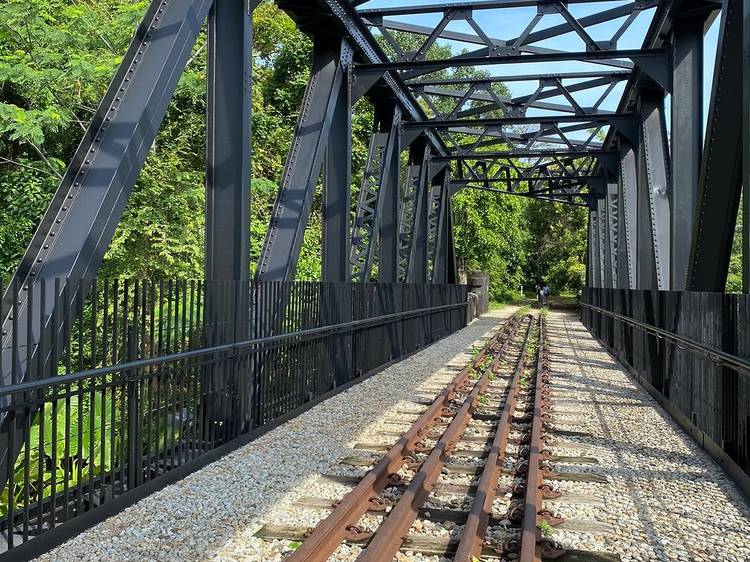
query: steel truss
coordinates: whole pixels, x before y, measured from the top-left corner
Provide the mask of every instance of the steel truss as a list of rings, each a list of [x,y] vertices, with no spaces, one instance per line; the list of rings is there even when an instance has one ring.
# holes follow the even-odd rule
[[[375,0],[276,0],[314,41],[311,73],[256,273],[259,280],[293,280],[315,193],[323,175],[323,233],[322,278],[329,281],[452,282],[456,279],[451,195],[467,187],[589,208],[588,283],[595,287],[722,291],[725,285],[742,185],[750,185],[750,79],[750,47],[742,21],[750,21],[747,3],[734,0],[638,0],[617,6],[598,0],[476,0],[377,8]],[[30,288],[47,279],[46,301],[75,307],[78,280],[95,276],[199,32],[208,19],[206,274],[209,279],[244,279],[249,269],[249,192],[252,11],[259,0],[153,0],[14,277],[13,286]],[[20,382],[26,375],[26,362],[35,352],[12,358],[7,343],[12,337],[32,351],[41,337],[60,338],[65,314],[51,314],[24,325],[26,298],[10,299],[12,288],[2,297],[3,383]],[[351,104],[364,95],[376,108],[366,170],[355,202],[351,195]],[[702,128],[703,34],[720,12],[721,24],[705,143]],[[512,11],[525,14],[525,24],[507,37],[497,37],[495,21]],[[745,286],[750,282],[750,236],[745,236]],[[671,99],[671,147],[667,131],[666,99]],[[750,229],[750,197],[745,197],[745,226]],[[559,63],[559,72],[549,72],[549,62]],[[207,313],[211,319],[212,297],[207,294]],[[242,316],[250,307],[237,303]]]

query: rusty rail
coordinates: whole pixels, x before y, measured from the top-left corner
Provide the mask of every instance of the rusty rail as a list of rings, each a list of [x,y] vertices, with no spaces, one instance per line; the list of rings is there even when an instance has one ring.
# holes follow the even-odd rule
[[[353,490],[348,493],[327,518],[320,522],[297,550],[288,558],[288,562],[324,562],[337,549],[343,540],[349,537],[362,538],[363,532],[355,526],[360,519],[371,507],[382,505],[379,496],[388,483],[391,476],[397,473],[404,461],[415,449],[417,442],[437,423],[444,409],[455,396],[456,390],[467,384],[471,366],[478,368],[488,354],[494,354],[500,341],[505,337],[502,347],[498,355],[504,353],[520,325],[521,319],[515,316],[504,322],[501,328],[470,365],[466,366],[436,398],[429,407],[379,462],[365,476]]]
[[[490,382],[489,372],[486,371],[479,380],[472,391],[466,398],[451,422],[417,472],[411,482],[365,549],[357,558],[357,562],[391,562],[401,546],[406,535],[435,484],[448,457],[453,450],[468,424],[477,405],[479,395],[485,391]],[[497,373],[500,353],[491,370]],[[529,323],[524,341],[524,347],[529,335],[532,323]],[[504,349],[508,347],[511,341],[509,337],[505,344]]]
[[[551,525],[556,523],[551,514],[543,509],[543,477],[551,472],[551,467],[545,462],[548,455],[544,448],[543,429],[544,422],[548,415],[549,404],[547,387],[549,378],[547,353],[545,345],[545,325],[543,317],[539,317],[539,341],[537,353],[536,380],[534,394],[534,404],[525,489],[525,497],[521,536],[521,545],[519,562],[541,562],[544,548],[547,542],[543,540],[539,526],[543,521]]]
[[[520,391],[520,381],[526,365],[528,348],[524,345],[513,374],[506,399],[500,414],[500,418],[477,488],[454,558],[454,562],[470,562],[480,556],[485,542],[485,534],[492,513],[497,491],[497,484],[505,457],[507,445],[517,401]]]

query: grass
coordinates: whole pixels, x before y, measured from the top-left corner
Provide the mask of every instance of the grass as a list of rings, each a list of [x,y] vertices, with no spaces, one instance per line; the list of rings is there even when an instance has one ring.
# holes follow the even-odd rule
[[[546,521],[541,521],[538,525],[538,527],[541,533],[544,537],[548,537],[554,534],[554,530],[552,526]]]

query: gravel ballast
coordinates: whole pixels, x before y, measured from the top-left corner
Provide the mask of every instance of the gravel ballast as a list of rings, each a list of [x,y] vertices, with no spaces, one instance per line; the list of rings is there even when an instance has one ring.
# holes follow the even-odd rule
[[[341,498],[352,487],[321,475],[363,476],[369,467],[340,464],[342,458],[379,458],[383,453],[354,447],[358,444],[392,444],[469,359],[472,346],[489,338],[512,308],[491,314],[404,361],[330,399],[266,435],[72,539],[39,560],[168,561],[192,562],[197,560],[280,562],[291,546],[288,540],[263,540],[254,535],[264,526],[314,527],[329,511],[300,505],[300,501],[315,498],[332,501]],[[731,562],[750,561],[749,508],[744,497],[718,466],[586,330],[573,313],[551,312],[547,320],[553,419],[549,426],[553,455],[569,457],[553,467],[559,473],[589,473],[606,482],[555,480],[555,487],[564,495],[544,505],[567,520],[551,537],[568,548],[620,555],[622,562]],[[416,522],[411,531],[443,538],[461,531],[452,523]],[[335,562],[353,561],[361,550],[357,545],[343,545],[332,558]],[[398,562],[437,562],[440,558],[405,552],[397,555]],[[459,494],[427,507],[460,507],[463,499]],[[367,528],[376,528],[379,516],[368,514],[361,521]],[[470,476],[442,476],[440,480],[468,484]],[[475,422],[468,433],[484,433],[486,424]],[[399,493],[386,489],[384,499],[395,500]],[[502,512],[506,509],[504,496],[497,509]]]
[[[750,560],[750,541],[747,523],[750,518],[750,509],[741,493],[721,469],[589,333],[573,314],[551,313],[548,318],[548,336],[550,341],[552,405],[561,412],[555,415],[553,427],[561,430],[555,441],[583,444],[587,447],[585,454],[597,458],[599,464],[591,466],[558,465],[557,470],[589,471],[607,476],[608,484],[561,482],[560,489],[568,492],[591,494],[604,500],[604,505],[565,505],[564,500],[548,506],[570,519],[598,521],[610,525],[610,532],[556,531],[552,537],[569,547],[620,554],[622,561],[742,562]],[[587,435],[573,435],[569,432],[580,432]]]
[[[291,516],[293,503],[304,496],[338,497],[347,487],[329,483],[324,491],[319,476],[335,466],[337,460],[353,453],[353,445],[360,441],[371,440],[403,411],[419,408],[417,401],[432,399],[470,358],[472,346],[488,339],[514,309],[506,308],[474,321],[471,325],[317,406],[256,440],[84,532],[39,559],[46,561],[170,561],[227,560],[268,561],[275,557],[253,535],[263,524],[299,524],[291,520],[279,520],[285,513]]]

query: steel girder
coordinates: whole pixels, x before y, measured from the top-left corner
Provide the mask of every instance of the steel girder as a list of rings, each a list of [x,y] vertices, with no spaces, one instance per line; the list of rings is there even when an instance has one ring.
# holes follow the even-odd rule
[[[648,209],[648,216],[641,214],[639,220],[650,225],[650,243],[639,245],[643,251],[653,251],[653,256],[642,256],[646,264],[653,264],[653,274],[656,284],[655,288],[667,291],[670,287],[670,246],[671,242],[669,197],[670,185],[670,176],[669,150],[664,109],[664,92],[660,90],[643,90],[639,99],[639,111],[641,118],[641,131],[642,179],[646,182],[642,190],[639,186],[639,192],[644,199],[644,210]],[[649,288],[650,283],[644,275],[642,288]]]
[[[589,261],[590,287],[601,287],[601,273],[603,268],[600,262],[601,257],[599,240],[600,234],[598,212],[594,206],[589,212],[589,232],[588,236],[589,244]]]
[[[637,193],[637,166],[636,147],[624,139],[619,139],[619,150],[620,172],[618,186],[618,192],[620,203],[618,217],[618,223],[621,234],[617,239],[621,241],[619,255],[625,258],[626,266],[621,269],[626,275],[627,283],[622,288],[636,289],[637,285],[637,272],[638,268],[637,257],[638,246],[637,227],[637,212],[639,204]],[[621,283],[626,280],[621,277]]]
[[[257,280],[293,280],[316,186],[318,181],[332,126],[339,104],[349,97],[339,95],[343,84],[348,83],[353,51],[346,39],[316,39],[314,44],[313,61],[310,79],[304,97],[271,220],[262,249],[257,272]]]
[[[596,201],[597,232],[596,237],[598,254],[597,258],[598,270],[598,279],[601,287],[609,287],[607,271],[609,267],[609,259],[608,248],[609,244],[608,237],[607,212],[606,208],[607,203],[605,198],[601,198]]]
[[[427,244],[427,262],[428,266],[427,279],[432,283],[439,282],[435,279],[446,269],[440,266],[439,262],[444,257],[441,245],[445,242],[442,238],[442,230],[445,225],[445,216],[449,194],[450,175],[447,167],[438,173],[430,190],[428,217]]]
[[[368,158],[360,191],[355,217],[352,239],[350,262],[353,281],[369,281],[376,252],[378,239],[381,229],[381,222],[389,198],[393,199],[393,191],[398,192],[398,175],[399,165],[401,109],[391,103],[388,108],[381,108],[377,115],[374,130],[371,137]],[[396,224],[392,221],[387,228],[395,228]],[[387,254],[383,261],[390,261]],[[392,206],[389,215],[393,217]],[[386,243],[392,243],[393,236]]]
[[[251,125],[251,74],[252,22],[250,11],[240,2],[215,1],[208,17],[208,37],[206,202],[206,253],[205,275],[207,280],[247,280],[249,275],[250,190],[249,185]]]
[[[352,100],[351,83],[347,66],[350,54],[348,45],[342,42],[341,62],[344,66],[338,88],[332,90],[335,105],[328,134],[324,165],[323,199],[322,266],[321,278],[325,281],[338,282],[350,281],[350,205],[352,136]],[[301,228],[306,228],[306,218]],[[291,274],[288,279],[294,279]]]
[[[426,277],[426,237],[427,207],[426,203],[429,169],[430,148],[423,137],[412,143],[409,152],[409,160],[406,171],[401,199],[401,209],[399,223],[399,254],[400,270],[399,279],[408,282],[415,282]],[[420,240],[424,246],[419,248]]]
[[[703,135],[703,123],[701,118],[703,107],[703,34],[705,22],[705,13],[675,21],[672,33],[672,44],[674,67],[671,113],[672,123],[671,135],[679,141],[672,143],[671,239],[671,290],[686,290],[688,282],[688,271],[692,238],[689,234],[694,231],[695,211],[698,193]]]
[[[439,209],[435,212],[436,218],[435,225],[434,246],[432,250],[431,260],[431,277],[430,281],[433,283],[448,283],[448,265],[449,257],[448,246],[449,242],[448,229],[451,228],[450,223],[450,200],[451,192],[449,171],[447,168],[444,173],[444,180],[441,184],[440,188],[439,199],[434,205]]]
[[[607,250],[608,255],[607,286],[613,288],[621,288],[618,270],[620,262],[619,249],[619,200],[618,185],[615,175],[615,180],[608,180],[606,186],[606,204],[607,236],[608,243]]]
[[[742,116],[747,111],[742,106],[743,85],[742,66],[743,47],[742,8],[739,2],[727,1],[722,12],[705,144],[703,154],[690,260],[688,290],[723,292],[725,288],[742,183],[742,163],[745,150],[742,145]]]

